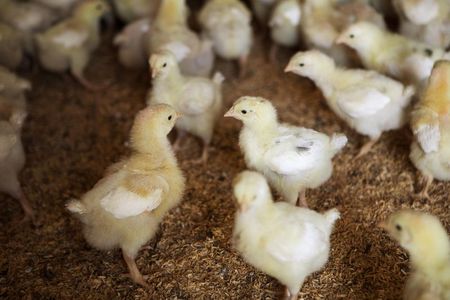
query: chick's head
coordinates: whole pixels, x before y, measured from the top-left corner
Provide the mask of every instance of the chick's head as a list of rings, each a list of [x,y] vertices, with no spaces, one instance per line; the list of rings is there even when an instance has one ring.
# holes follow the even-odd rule
[[[245,96],[238,99],[225,115],[225,117],[232,117],[236,119],[240,120],[246,125],[253,126],[262,126],[266,123],[271,124],[277,121],[277,115],[276,110],[270,101],[261,97],[255,97]]]
[[[110,12],[110,8],[106,1],[100,0],[87,0],[78,5],[78,6],[75,11],[75,15],[83,19],[88,21],[93,20],[99,18],[103,16],[107,13]]]
[[[290,60],[286,68],[285,67],[285,72],[292,72],[298,75],[302,76],[315,78],[329,72],[335,68],[335,63],[330,57],[323,53],[317,50],[309,50],[311,51],[300,52],[296,53]]]
[[[376,43],[376,38],[382,31],[375,25],[371,23],[367,22],[359,22],[351,25],[344,30],[338,37],[336,41],[337,44],[343,44],[357,50],[362,50],[369,47],[370,48],[373,43]]]
[[[151,73],[152,79],[157,77],[163,79],[167,77],[171,70],[177,68],[178,64],[175,56],[171,51],[165,50],[155,54],[150,57],[149,62]]]
[[[244,212],[253,206],[266,202],[270,197],[270,190],[266,180],[262,174],[252,171],[243,171],[234,178],[233,183],[233,187],[234,195],[237,201],[240,211]]]

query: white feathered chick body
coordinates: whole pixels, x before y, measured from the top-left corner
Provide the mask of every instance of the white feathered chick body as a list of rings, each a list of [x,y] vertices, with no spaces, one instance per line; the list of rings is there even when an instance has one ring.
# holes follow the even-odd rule
[[[151,22],[149,18],[144,18],[130,23],[118,34],[116,36],[113,43],[119,48],[118,52],[119,60],[125,67],[137,69],[146,67],[148,58],[147,55],[147,41],[148,41]]]
[[[300,27],[299,29],[301,18],[301,6],[298,0],[283,0],[278,2],[273,10],[269,23],[269,27],[271,28],[271,37],[274,42],[280,45],[287,47],[293,47],[298,45],[300,36]]]
[[[323,214],[304,208],[299,208],[283,202],[274,203],[267,183],[262,175],[255,172],[245,171],[238,175],[234,183],[234,193],[240,208],[236,214],[233,235],[234,246],[248,263],[267,274],[277,279],[288,288],[291,296],[295,297],[299,292],[307,276],[323,268],[329,258],[330,244],[330,236],[335,222],[339,217],[339,212],[335,209],[330,210]]]
[[[125,22],[129,23],[137,20],[142,18],[146,18],[154,15],[159,7],[160,0],[112,0],[113,4],[116,11],[120,19]]]

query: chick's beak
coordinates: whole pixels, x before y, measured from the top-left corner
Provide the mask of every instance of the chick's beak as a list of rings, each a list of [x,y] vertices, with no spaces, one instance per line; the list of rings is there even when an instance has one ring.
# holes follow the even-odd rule
[[[292,72],[294,70],[294,66],[290,63],[289,63],[284,70],[284,72],[288,73],[286,72]]]
[[[182,113],[178,112],[176,114],[176,119],[178,119],[182,117],[184,115]]]
[[[388,229],[388,225],[386,221],[382,221],[378,223],[377,227],[378,227],[387,231]]]
[[[239,207],[239,211],[242,213],[246,212],[248,209],[248,205],[244,204],[241,204]]]
[[[151,68],[151,78],[153,79],[157,76],[158,72],[156,68]]]
[[[225,114],[224,117],[234,117],[234,107],[230,108]]]
[[[336,44],[340,45],[345,43],[345,39],[343,35],[339,36],[335,41],[335,45]]]

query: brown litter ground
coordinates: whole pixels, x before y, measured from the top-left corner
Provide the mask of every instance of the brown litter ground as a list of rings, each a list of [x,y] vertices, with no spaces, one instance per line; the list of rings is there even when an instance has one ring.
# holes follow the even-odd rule
[[[179,155],[179,161],[187,177],[187,188],[183,203],[169,214],[161,226],[161,234],[140,253],[137,263],[144,274],[148,274],[149,291],[135,285],[125,276],[126,270],[119,251],[101,252],[90,248],[83,239],[79,223],[64,210],[64,205],[71,197],[78,197],[93,186],[107,166],[128,152],[125,143],[135,113],[143,107],[148,83],[147,71],[127,71],[118,64],[110,38],[105,38],[102,48],[97,51],[86,76],[96,82],[112,81],[111,88],[101,92],[87,92],[68,75],[56,75],[41,71],[25,75],[33,81],[33,90],[29,95],[29,116],[23,136],[28,162],[21,176],[24,190],[37,212],[38,226],[15,226],[14,222],[22,216],[19,204],[6,196],[1,195],[0,236],[0,298],[16,299],[278,299],[283,289],[277,282],[247,265],[232,248],[230,241],[235,210],[230,185],[232,178],[245,167],[237,142],[240,125],[237,121],[221,119],[214,138],[208,167],[193,165],[188,160],[200,154],[199,142],[192,138],[188,139]],[[323,271],[310,277],[302,289],[301,299],[399,299],[408,271],[408,256],[375,225],[392,211],[405,207],[432,212],[441,218],[449,229],[450,222],[448,194],[450,183],[434,183],[431,192],[433,202],[413,198],[412,194],[420,188],[417,172],[408,160],[410,137],[407,129],[386,133],[370,154],[360,159],[354,158],[364,138],[354,133],[327,108],[321,95],[311,82],[292,75],[284,74],[282,70],[291,52],[280,53],[278,64],[270,64],[265,58],[268,46],[258,41],[250,60],[248,76],[241,80],[235,80],[236,69],[233,64],[221,62],[217,65],[228,77],[224,90],[226,107],[241,95],[259,95],[272,99],[279,110],[281,120],[329,133],[339,131],[349,135],[349,145],[336,157],[334,174],[329,182],[320,188],[308,192],[309,205],[320,212],[336,206],[343,213],[332,237],[331,259]]]

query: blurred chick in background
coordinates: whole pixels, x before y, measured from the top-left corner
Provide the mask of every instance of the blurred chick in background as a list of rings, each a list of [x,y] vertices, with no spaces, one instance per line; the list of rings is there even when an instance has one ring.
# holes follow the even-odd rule
[[[347,143],[346,135],[334,134],[331,138],[324,134],[310,129],[279,123],[276,110],[270,101],[260,97],[252,97],[246,96],[238,99],[224,117],[232,117],[243,122],[243,127],[240,134],[239,143],[248,167],[264,174],[272,186],[283,196],[284,200],[294,205],[298,204],[307,207],[305,192],[306,188],[316,188],[326,182],[331,176],[333,168],[332,159]]]
[[[239,60],[240,76],[244,75],[248,56],[250,52],[253,41],[253,34],[251,24],[251,14],[244,4],[237,0],[209,0],[202,9],[199,15],[199,22],[203,29],[204,34],[213,41],[214,49],[218,56],[224,59],[231,60]]]
[[[0,66],[0,191],[4,192],[8,194],[19,201],[25,214],[24,220],[33,220],[33,212],[31,204],[29,203],[22,190],[19,179],[19,175],[25,164],[25,155],[21,139],[21,132],[26,116],[26,101],[24,92],[32,87],[27,80],[18,77],[4,68]]]
[[[434,178],[446,181],[450,181],[450,61],[438,61],[434,67],[423,95],[411,114],[411,127],[415,137],[411,147],[410,158],[413,163],[426,179],[426,183],[420,195],[429,199],[428,190]]]
[[[126,26],[125,26],[123,30],[114,37],[114,44],[119,48],[118,53],[120,63],[127,68],[139,69],[147,67],[147,63],[148,59],[147,54],[147,43],[149,36],[151,22],[149,18],[145,18],[131,22]]]
[[[175,57],[170,51],[165,51],[152,55],[149,61],[153,80],[153,84],[148,102],[148,104],[164,103],[171,105],[182,114],[176,125],[178,136],[175,146],[176,151],[179,147],[185,132],[190,133],[202,139],[203,143],[203,151],[199,162],[206,163],[208,158],[208,148],[213,136],[214,129],[217,119],[222,111],[222,97],[221,86],[224,78],[220,73],[216,73],[212,79],[201,77],[190,77],[182,75]]]
[[[90,0],[81,2],[76,8],[71,17],[57,24],[45,31],[36,35],[36,42],[39,60],[42,66],[49,71],[58,72],[62,72],[69,70],[74,77],[85,87],[92,90],[101,88],[87,80],[84,76],[84,71],[88,64],[92,53],[99,45],[100,41],[100,19],[110,11],[108,4],[101,0]]]
[[[359,133],[369,137],[370,141],[361,148],[358,157],[366,154],[376,142],[384,131],[401,128],[407,121],[407,109],[416,90],[411,86],[405,86],[401,83],[376,72],[357,69],[346,69],[337,67],[332,58],[317,50],[312,50],[304,52],[299,52],[292,57],[285,70],[310,79],[318,86],[331,109],[352,128]]]
[[[163,50],[169,50],[176,56],[177,60],[180,64],[180,68],[183,74],[188,75],[209,77],[214,64],[214,58],[213,45],[211,41],[207,39],[200,39],[198,35],[188,27],[188,18],[189,12],[185,0],[164,0],[161,4],[154,22],[151,27],[148,47],[150,55]]]
[[[394,0],[393,2],[400,19],[400,33],[406,36],[426,43],[432,46],[445,48],[450,45],[450,4],[448,0]]]
[[[167,136],[172,129],[179,115],[173,108],[167,105],[162,104],[149,107],[139,112],[136,117],[130,134],[131,146],[133,152],[129,158],[111,166],[104,178],[99,181],[96,185],[79,200],[72,200],[67,205],[68,210],[82,221],[84,237],[91,246],[100,250],[121,249],[133,281],[143,286],[148,286],[138,268],[135,262],[139,249],[154,236],[164,215],[181,201],[182,194],[184,190],[185,180],[179,167]]]
[[[279,0],[251,0],[251,5],[254,13],[258,21],[265,27],[268,22],[273,8],[277,2]]]
[[[426,213],[407,210],[403,210],[393,214],[385,221],[379,224],[384,229],[408,252],[412,269],[405,288],[403,300],[446,300],[450,299],[450,241],[447,232],[437,217]]]
[[[286,296],[291,300],[296,300],[306,278],[313,273],[321,270],[328,261],[330,249],[330,238],[335,222],[341,216],[335,208],[321,214],[309,209],[294,207],[289,204],[281,202],[274,203],[267,182],[261,174],[245,170],[236,177],[233,184],[234,194],[239,207],[236,214],[233,235],[233,245],[243,257],[246,262],[280,281],[286,288]]]
[[[337,42],[348,46],[356,50],[362,62],[365,67],[396,78],[406,83],[416,84],[420,88],[423,83],[429,76],[434,63],[438,60],[450,56],[450,54],[439,48],[432,47],[400,35],[383,30],[373,24],[365,22],[359,22],[350,26],[338,37]]]
[[[135,21],[139,19],[154,16],[156,13],[160,4],[161,0],[112,0],[115,10],[118,16],[123,22],[128,23]]]
[[[273,10],[269,23],[271,36],[273,43],[270,52],[270,57],[272,61],[275,61],[278,47],[278,45],[285,47],[290,47],[290,48],[298,46],[300,37],[301,6],[299,0],[279,0]]]
[[[0,22],[0,64],[10,69],[16,69],[22,63],[24,56],[24,50],[25,42],[24,35],[18,30],[12,27],[5,23]]]
[[[48,7],[54,10],[60,17],[64,17],[68,15],[73,8],[74,8],[76,4],[80,2],[82,0],[32,0],[35,2],[39,3]]]

